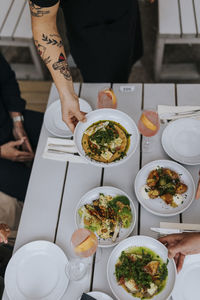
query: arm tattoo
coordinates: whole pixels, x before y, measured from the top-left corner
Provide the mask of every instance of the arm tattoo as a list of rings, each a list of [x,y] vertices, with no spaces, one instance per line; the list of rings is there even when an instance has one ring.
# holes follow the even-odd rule
[[[59,70],[62,75],[63,75],[65,79],[70,80],[71,80],[71,75],[69,67],[67,63],[66,59],[62,53],[60,53],[58,61],[53,64],[52,66],[54,70]]]
[[[60,48],[62,45],[63,47],[63,43],[59,36],[60,35],[52,34],[48,35],[50,36],[43,34],[42,35],[42,40],[48,44],[48,45],[52,44],[50,45],[55,45]],[[59,37],[60,40],[59,41],[54,38],[55,37]]]
[[[42,17],[42,16],[50,13],[50,11],[48,10],[44,10],[42,7],[38,6],[37,6],[30,0],[29,3],[30,7],[31,15],[35,17]]]
[[[46,57],[45,58],[46,47],[42,46],[44,45],[39,44],[37,40],[34,40],[36,47],[37,50],[39,55],[40,55],[43,60],[45,64],[47,64],[51,62],[50,56]]]

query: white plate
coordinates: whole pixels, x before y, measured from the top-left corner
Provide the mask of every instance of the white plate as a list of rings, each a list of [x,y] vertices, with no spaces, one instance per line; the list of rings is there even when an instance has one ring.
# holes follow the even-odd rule
[[[191,204],[194,199],[195,195],[195,185],[192,177],[190,173],[184,167],[177,163],[169,160],[156,160],[158,161],[153,161],[145,165],[138,173],[135,180],[135,192],[138,200],[144,208],[155,215],[167,217],[176,215],[181,213],[187,209]],[[173,170],[179,174],[183,174],[180,177],[182,182],[186,184],[188,187],[187,193],[183,194],[183,203],[176,207],[175,208],[168,205],[160,198],[154,199],[149,199],[147,200],[143,198],[141,194],[141,190],[142,186],[146,184],[147,177],[152,170],[157,168],[157,166],[167,168]]]
[[[98,246],[101,247],[111,247],[117,244],[129,236],[133,230],[136,222],[136,210],[132,200],[125,192],[117,188],[109,186],[101,186],[103,187],[98,187],[91,190],[84,195],[83,196],[80,200],[77,206],[76,211],[75,217],[77,226],[79,228],[83,227],[83,224],[81,224],[81,219],[78,213],[78,209],[84,205],[87,204],[92,203],[92,201],[99,198],[99,193],[103,193],[106,195],[116,196],[117,195],[122,195],[126,196],[129,200],[133,218],[132,217],[132,222],[129,228],[125,229],[126,228],[121,228],[119,234],[115,242],[112,242],[112,239],[108,239],[104,240],[99,238],[98,242]]]
[[[79,122],[76,127],[75,129],[74,136],[74,140],[78,150],[79,154],[86,160],[94,165],[101,167],[107,167],[116,166],[126,161],[136,150],[139,140],[139,135],[137,127],[135,123],[132,118],[131,118],[126,114],[121,111],[114,109],[98,109],[87,114],[87,121],[84,123]],[[126,156],[122,159],[115,162],[109,163],[105,163],[96,161],[86,156],[85,152],[82,146],[82,138],[84,133],[86,129],[94,123],[99,121],[102,120],[109,120],[117,122],[123,126],[131,136],[130,139],[130,145]]]
[[[165,262],[167,261],[168,253],[167,248],[162,244],[158,241],[150,237],[144,236],[134,236],[128,238],[117,245],[113,250],[109,258],[107,266],[107,276],[109,285],[113,293],[118,300],[126,299],[127,300],[140,300],[134,297],[125,290],[122,286],[118,285],[115,275],[115,266],[120,256],[122,251],[126,250],[127,248],[136,246],[137,247],[146,247],[157,253],[163,260]],[[176,279],[176,268],[174,260],[170,260],[167,266],[168,270],[168,277],[166,285],[162,292],[157,295],[153,297],[153,300],[167,300],[170,296],[174,287]]]
[[[166,153],[175,160],[181,163],[189,165],[193,165],[200,164],[200,120],[195,119],[191,118],[185,118],[177,120],[170,122],[163,132],[162,137],[162,145]]]
[[[68,261],[63,251],[56,245],[47,241],[34,241],[23,246],[13,255],[7,267],[5,277],[5,288],[10,300],[59,300],[63,295],[68,285],[69,281],[65,273],[65,267]]]
[[[86,294],[91,296],[92,297],[93,297],[97,300],[113,300],[110,296],[102,292],[97,291],[94,291],[90,292],[86,293]],[[80,297],[79,300],[81,299]]]
[[[70,137],[73,135],[72,133],[66,124],[62,121],[61,104],[59,98],[58,100],[52,103],[47,109],[45,113],[44,120],[45,127],[46,127],[49,132],[55,136],[60,137]],[[91,111],[92,111],[92,109],[90,105],[84,100],[80,98],[79,97],[80,110],[87,113]]]
[[[200,254],[196,254],[194,255],[190,255],[186,256],[183,266],[182,270],[180,272],[177,276],[177,280],[172,295],[173,300],[197,300],[200,298],[199,293],[199,287],[200,267]]]

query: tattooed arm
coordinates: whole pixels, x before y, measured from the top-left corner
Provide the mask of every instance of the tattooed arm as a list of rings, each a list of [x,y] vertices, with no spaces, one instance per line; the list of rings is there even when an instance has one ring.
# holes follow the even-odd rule
[[[77,119],[80,121],[85,121],[85,116],[80,110],[79,105],[78,98],[74,91],[72,79],[70,72],[69,66],[68,66],[62,40],[58,32],[56,24],[56,19],[57,13],[59,6],[59,1],[57,4],[50,7],[41,7],[34,4],[34,1],[29,1],[32,18],[32,27],[35,44],[39,54],[47,66],[52,76],[58,90],[61,101],[62,111],[62,119],[69,127],[73,132],[75,127],[74,120]]]

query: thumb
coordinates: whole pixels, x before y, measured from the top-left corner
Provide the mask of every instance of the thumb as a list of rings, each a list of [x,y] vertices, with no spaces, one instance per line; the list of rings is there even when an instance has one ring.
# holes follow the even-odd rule
[[[86,117],[84,112],[79,111],[77,112],[76,112],[75,116],[79,121],[84,122],[86,121]]]
[[[14,141],[13,140],[12,144],[14,147],[19,146],[23,144],[25,140],[25,138],[21,138],[20,140]]]

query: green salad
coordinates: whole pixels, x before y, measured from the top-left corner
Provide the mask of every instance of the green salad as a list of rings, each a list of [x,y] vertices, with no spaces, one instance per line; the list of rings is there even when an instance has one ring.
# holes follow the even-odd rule
[[[156,253],[149,249],[145,247],[132,247],[122,252],[115,266],[115,273],[118,284],[123,286],[124,289],[135,297],[142,299],[150,299],[154,296],[162,291],[165,287],[168,275],[168,271],[167,267],[168,261],[165,263]]]
[[[129,200],[125,195],[120,195],[113,197],[109,195],[105,195],[101,192],[98,199],[94,200],[91,204],[86,204],[79,209],[78,212],[84,227],[96,233],[99,237],[103,239],[107,239],[112,238],[113,242],[114,242],[119,234],[121,228],[129,228],[131,224],[132,220],[132,214]]]

